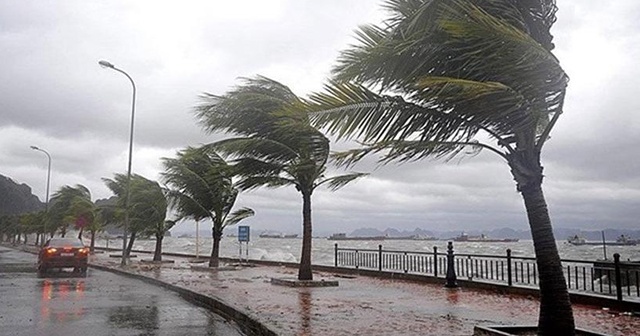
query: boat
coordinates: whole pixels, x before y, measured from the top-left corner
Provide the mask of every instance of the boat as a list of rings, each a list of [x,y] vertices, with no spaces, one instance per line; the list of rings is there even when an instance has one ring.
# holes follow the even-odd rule
[[[298,236],[298,234],[284,234],[284,235],[281,233],[268,233],[264,232],[258,236],[261,238],[297,238]]]
[[[361,237],[349,237],[344,233],[336,233],[327,238],[329,240],[382,240],[387,239],[389,238],[385,236],[381,236]]]
[[[567,241],[570,244],[579,246],[580,245],[586,245],[587,243],[585,238],[577,235],[575,235],[568,238]]]
[[[623,245],[637,245],[639,241],[637,240],[639,239],[631,239],[631,238],[624,235],[622,235],[616,239],[616,244]]]
[[[638,239],[632,239],[624,235],[622,235],[615,240],[617,241],[586,241],[586,239],[577,235],[573,236],[568,238],[567,241],[568,243],[576,246],[587,245],[597,246],[597,245],[620,246],[634,246],[638,244]]]
[[[280,234],[271,234],[263,233],[258,236],[261,238],[280,238],[283,236]]]
[[[520,240],[516,238],[506,238],[502,239],[490,238],[483,234],[482,234],[478,236],[471,236],[463,232],[460,236],[453,238],[453,241],[460,242],[517,242]]]

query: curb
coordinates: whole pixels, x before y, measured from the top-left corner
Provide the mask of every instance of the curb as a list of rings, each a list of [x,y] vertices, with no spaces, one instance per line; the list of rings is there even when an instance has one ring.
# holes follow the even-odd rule
[[[205,308],[219,315],[228,320],[232,320],[239,326],[242,331],[251,336],[277,336],[278,334],[248,315],[217,298],[198,293],[191,290],[139,274],[132,273],[114,268],[90,263],[89,265],[93,268],[118,274],[141,280],[148,283],[165,288],[178,293],[186,300],[190,302]]]
[[[205,308],[214,313],[219,315],[228,320],[234,321],[243,332],[250,336],[278,336],[278,334],[248,315],[217,298],[208,296],[174,285],[142,275],[133,273],[118,269],[92,263],[88,263],[91,268],[106,271],[125,276],[141,280],[147,283],[165,288],[175,292],[189,302]],[[0,244],[5,247],[18,250],[29,253],[38,253],[26,247],[16,246],[8,246],[4,244]]]

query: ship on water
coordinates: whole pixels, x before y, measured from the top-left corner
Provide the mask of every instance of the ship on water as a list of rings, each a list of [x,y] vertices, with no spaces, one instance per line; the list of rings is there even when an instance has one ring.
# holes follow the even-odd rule
[[[356,237],[350,237],[348,236],[344,233],[336,233],[327,238],[329,240],[384,240],[388,238],[385,236],[378,236],[364,237],[360,236]]]
[[[297,238],[298,236],[298,234],[292,234],[272,233],[264,232],[259,235],[260,238]]]
[[[517,242],[520,240],[516,238],[506,238],[500,239],[494,238],[490,238],[483,234],[482,234],[478,236],[471,236],[463,232],[462,234],[452,239],[457,242]]]
[[[634,246],[638,244],[638,240],[622,235],[615,240],[617,241],[588,241],[583,237],[576,235],[568,238],[567,241],[569,244],[577,246],[588,245],[597,245],[620,246]]]

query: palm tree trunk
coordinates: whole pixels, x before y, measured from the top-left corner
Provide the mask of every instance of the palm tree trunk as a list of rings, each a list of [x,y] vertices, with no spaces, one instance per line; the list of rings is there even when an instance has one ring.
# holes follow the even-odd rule
[[[95,239],[96,231],[94,230],[92,230],[90,231],[91,235],[90,247],[90,251],[92,254],[95,250]]]
[[[136,236],[136,232],[132,230],[130,238],[128,245],[126,249],[126,257],[128,258],[131,254],[132,247],[133,247]]]
[[[536,185],[531,185],[521,190],[525,205],[532,234],[537,265],[539,271],[540,297],[540,311],[538,323],[538,335],[575,335],[575,325],[568,290],[554,236],[546,203],[540,183]]]
[[[156,234],[156,241],[154,253],[153,261],[158,261],[158,262],[162,260],[162,241],[164,237],[164,235],[158,234]]]
[[[209,263],[209,267],[218,267],[219,265],[219,252],[220,240],[222,235],[221,228],[219,231],[217,228],[218,225],[214,224],[214,226],[212,230],[213,244],[212,250]]]
[[[311,192],[303,192],[303,209],[302,213],[303,217],[303,232],[302,251],[299,268],[298,280],[313,280],[311,261],[312,239],[312,228],[311,205]]]

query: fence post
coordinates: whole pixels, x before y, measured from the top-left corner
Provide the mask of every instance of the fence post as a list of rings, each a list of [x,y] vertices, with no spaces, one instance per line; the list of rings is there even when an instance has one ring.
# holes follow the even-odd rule
[[[334,263],[336,269],[338,266],[338,245],[336,242],[334,245]]]
[[[382,269],[382,246],[380,243],[378,246],[378,269],[381,273]]]
[[[507,254],[507,272],[508,286],[512,286],[512,273],[511,254],[511,249],[508,249],[506,250]]]
[[[355,268],[358,269],[359,267],[359,261],[358,250],[356,249],[354,254],[355,258]]]
[[[446,282],[447,280],[445,287],[450,288],[454,288],[458,287],[457,283],[456,282],[457,279],[454,266],[454,255],[453,246],[452,242],[448,242],[447,249],[447,263]]]
[[[616,277],[615,282],[617,299],[618,301],[622,301],[622,282],[620,264],[620,254],[615,252],[614,257],[615,277]]]
[[[433,257],[434,263],[434,277],[437,277],[438,275],[438,259],[437,246],[435,246],[433,247],[434,253],[434,259]]]

